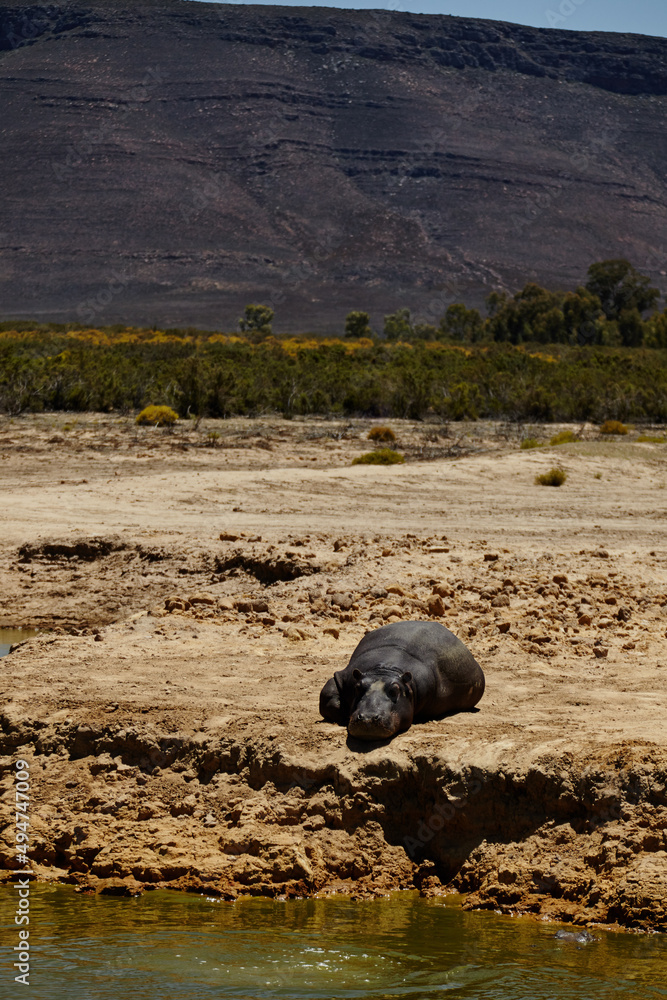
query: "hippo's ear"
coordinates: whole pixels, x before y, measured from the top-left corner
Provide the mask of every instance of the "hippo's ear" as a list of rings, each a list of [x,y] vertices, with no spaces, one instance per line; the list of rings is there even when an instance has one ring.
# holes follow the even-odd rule
[[[355,682],[359,682],[362,678],[362,675],[360,671],[356,668],[355,668],[352,675]]]

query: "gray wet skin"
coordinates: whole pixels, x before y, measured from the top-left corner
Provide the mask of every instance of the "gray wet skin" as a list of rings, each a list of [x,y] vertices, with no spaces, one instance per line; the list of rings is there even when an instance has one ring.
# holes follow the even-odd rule
[[[435,622],[404,621],[390,624],[368,634],[359,643],[346,667],[327,681],[320,694],[320,713],[326,720],[347,726],[349,735],[361,740],[383,740],[409,729],[414,721],[423,721],[443,714],[472,708],[482,697],[485,684],[482,669],[464,644],[446,628]]]

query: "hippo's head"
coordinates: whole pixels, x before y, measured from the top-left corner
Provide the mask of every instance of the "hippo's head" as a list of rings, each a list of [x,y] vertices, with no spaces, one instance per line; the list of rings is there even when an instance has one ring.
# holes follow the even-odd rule
[[[353,687],[348,727],[348,733],[353,737],[364,740],[376,740],[387,739],[409,728],[412,723],[414,711],[414,699],[413,678],[410,672],[383,677],[371,674],[364,675],[356,668],[352,676]]]

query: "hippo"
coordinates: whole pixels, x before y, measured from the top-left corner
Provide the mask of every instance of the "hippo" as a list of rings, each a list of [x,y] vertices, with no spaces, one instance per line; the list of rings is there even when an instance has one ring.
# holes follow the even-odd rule
[[[486,685],[483,671],[465,645],[447,628],[434,621],[400,621],[382,627],[367,634],[356,647],[346,667],[327,681],[320,694],[320,713],[326,720],[347,726],[349,735],[360,740],[385,740],[409,729],[412,723],[459,711],[472,709],[482,697]]]

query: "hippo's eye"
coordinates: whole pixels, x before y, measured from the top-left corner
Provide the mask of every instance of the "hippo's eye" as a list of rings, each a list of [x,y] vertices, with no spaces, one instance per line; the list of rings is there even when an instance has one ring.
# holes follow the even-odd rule
[[[392,702],[396,702],[400,694],[400,688],[398,684],[393,684],[389,686],[388,691],[389,696]]]

